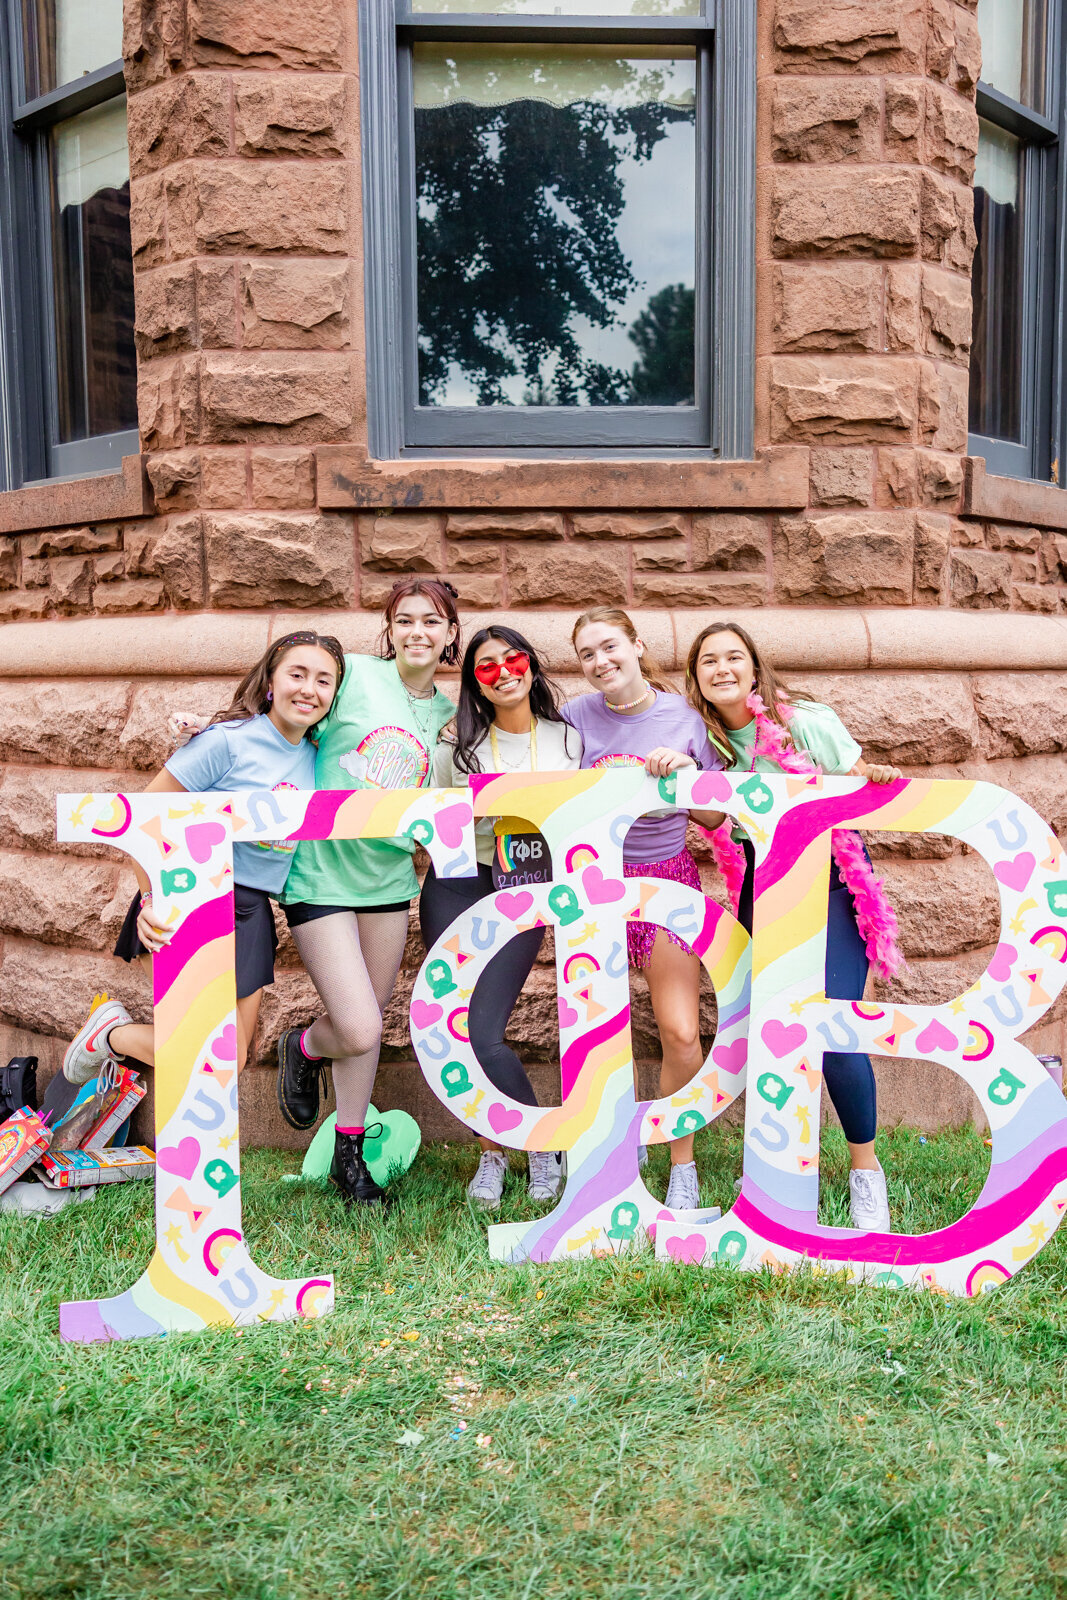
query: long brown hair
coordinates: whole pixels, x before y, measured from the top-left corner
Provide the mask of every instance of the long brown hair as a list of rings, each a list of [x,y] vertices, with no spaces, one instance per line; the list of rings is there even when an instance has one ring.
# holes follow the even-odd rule
[[[295,648],[306,645],[320,648],[330,655],[338,669],[335,691],[339,688],[345,671],[345,660],[343,648],[335,637],[321,635],[313,631],[298,631],[286,635],[273,642],[257,663],[238,684],[229,708],[216,712],[208,725],[216,723],[249,720],[270,710],[270,680],[286,655]]]
[[[639,637],[633,623],[626,611],[620,608],[598,606],[583,612],[578,618],[572,630],[572,647],[576,648],[576,640],[579,633],[587,625],[599,623],[619,628],[635,646]],[[658,664],[649,648],[645,644],[644,653],[640,659],[642,676],[653,688],[665,693],[677,693],[677,689],[671,684]]]
[[[768,716],[784,730],[792,744],[788,720],[782,709],[811,698],[801,691],[789,689],[778,676],[772,666],[761,655],[752,636],[744,627],[727,619],[710,624],[698,634],[689,650],[685,672],[687,697],[704,721],[712,741],[723,756],[726,767],[733,767],[737,762],[726,726],[718,712],[701,692],[696,675],[696,667],[702,647],[709,637],[726,632],[732,632],[742,641],[752,660],[754,672],[753,689],[763,700]]]
[[[445,579],[422,577],[409,577],[396,581],[383,609],[383,627],[379,639],[379,655],[386,660],[395,659],[396,652],[390,638],[390,631],[397,609],[403,600],[419,594],[430,601],[436,608],[457,629],[454,638],[441,654],[441,664],[454,665],[459,661],[461,646],[460,621],[456,602],[459,598],[457,589]]]

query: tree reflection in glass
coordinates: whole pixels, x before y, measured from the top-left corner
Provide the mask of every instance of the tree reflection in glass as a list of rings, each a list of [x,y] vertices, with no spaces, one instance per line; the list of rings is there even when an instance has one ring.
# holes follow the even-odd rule
[[[414,48],[419,397],[422,405],[692,405],[694,401],[696,58],[686,47],[504,45],[418,43]]]

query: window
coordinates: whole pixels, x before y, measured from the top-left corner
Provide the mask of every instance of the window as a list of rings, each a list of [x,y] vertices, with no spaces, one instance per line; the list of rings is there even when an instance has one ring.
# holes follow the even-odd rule
[[[549,11],[543,0],[368,0],[360,7],[369,431],[374,456],[531,450],[541,454],[682,450],[741,458],[751,454],[753,380],[755,0],[608,0],[564,0]]]
[[[970,378],[970,452],[984,456],[992,473],[1058,480],[1063,426],[1059,396],[1063,386],[1062,311],[1064,253],[1057,211],[1063,148],[1063,7],[1060,0],[979,0],[978,20],[983,52],[982,80],[978,88],[979,140],[974,183],[977,245],[973,266],[973,335]]]
[[[0,397],[0,486],[11,487],[30,480],[117,470],[122,456],[138,449],[133,279],[129,223],[130,193],[124,86],[121,57],[121,0],[11,0],[0,25],[4,80],[0,85]]]

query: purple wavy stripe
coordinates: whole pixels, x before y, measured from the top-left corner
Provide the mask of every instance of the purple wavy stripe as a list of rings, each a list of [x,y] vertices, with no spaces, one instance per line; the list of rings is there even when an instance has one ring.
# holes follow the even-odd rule
[[[91,1343],[161,1335],[167,1331],[160,1323],[137,1306],[130,1290],[121,1295],[106,1300],[63,1303],[60,1307],[60,1338],[66,1342]]]
[[[232,894],[222,894],[207,902],[189,914],[169,941],[153,959],[153,982],[156,1003],[163,999],[188,962],[202,946],[234,932],[234,903]]]
[[[1001,1162],[993,1162],[986,1182],[979,1197],[981,1202],[988,1203],[998,1200],[1025,1179],[1025,1175],[1058,1151],[1067,1147],[1067,1120],[1062,1120],[1044,1130],[1027,1147]]]
[[[309,804],[303,822],[287,837],[291,840],[323,839],[329,836],[339,810],[349,797],[351,791],[320,790],[314,793]]]
[[[756,893],[761,893],[772,887],[788,874],[805,848],[828,828],[846,826],[849,821],[872,810],[872,798],[867,788],[856,793],[816,800],[798,807],[790,813],[787,827],[779,824],[771,850],[765,862],[756,868]],[[877,805],[883,805],[901,793],[909,780],[901,780],[878,787]]]
[[[567,1234],[585,1229],[590,1215],[596,1207],[613,1198],[632,1181],[624,1170],[621,1183],[617,1168],[626,1160],[636,1174],[639,1132],[643,1111],[620,1102],[609,1134],[583,1164],[583,1169],[593,1168],[593,1174],[577,1191],[563,1210],[558,1209],[528,1230],[522,1245],[522,1258],[538,1261],[547,1261],[554,1249]]]
[[[989,1205],[975,1207],[963,1218],[944,1229],[914,1237],[875,1233],[851,1235],[845,1254],[849,1260],[908,1266],[941,1263],[993,1248],[1037,1209],[1057,1184],[1067,1178],[1067,1148],[1060,1148],[1044,1160],[1025,1182]],[[833,1230],[830,1238],[789,1227],[774,1220],[741,1194],[735,1203],[732,1215],[738,1222],[752,1227],[771,1243],[817,1259],[842,1259],[840,1230]]]
[[[627,1005],[616,1015],[590,1032],[585,1033],[568,1047],[561,1060],[561,1082],[562,1100],[566,1101],[589,1055],[603,1042],[610,1039],[629,1024],[629,1006]]]

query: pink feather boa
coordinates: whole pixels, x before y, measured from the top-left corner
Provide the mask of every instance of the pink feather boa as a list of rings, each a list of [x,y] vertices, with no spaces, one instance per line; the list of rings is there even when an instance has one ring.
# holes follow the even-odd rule
[[[844,882],[852,897],[858,926],[872,967],[888,981],[906,964],[898,945],[898,925],[895,913],[866,856],[860,835],[852,830],[836,830],[833,839],[832,853]],[[755,716],[756,728],[753,762],[761,756],[775,763],[782,771],[808,776],[822,771],[809,755],[795,748],[786,732],[770,717],[763,699],[753,690],[745,703]],[[709,836],[715,861],[723,877],[736,916],[746,869],[744,851],[732,837],[732,824],[729,820]],[[788,722],[792,719],[792,709],[783,702],[777,708]]]

